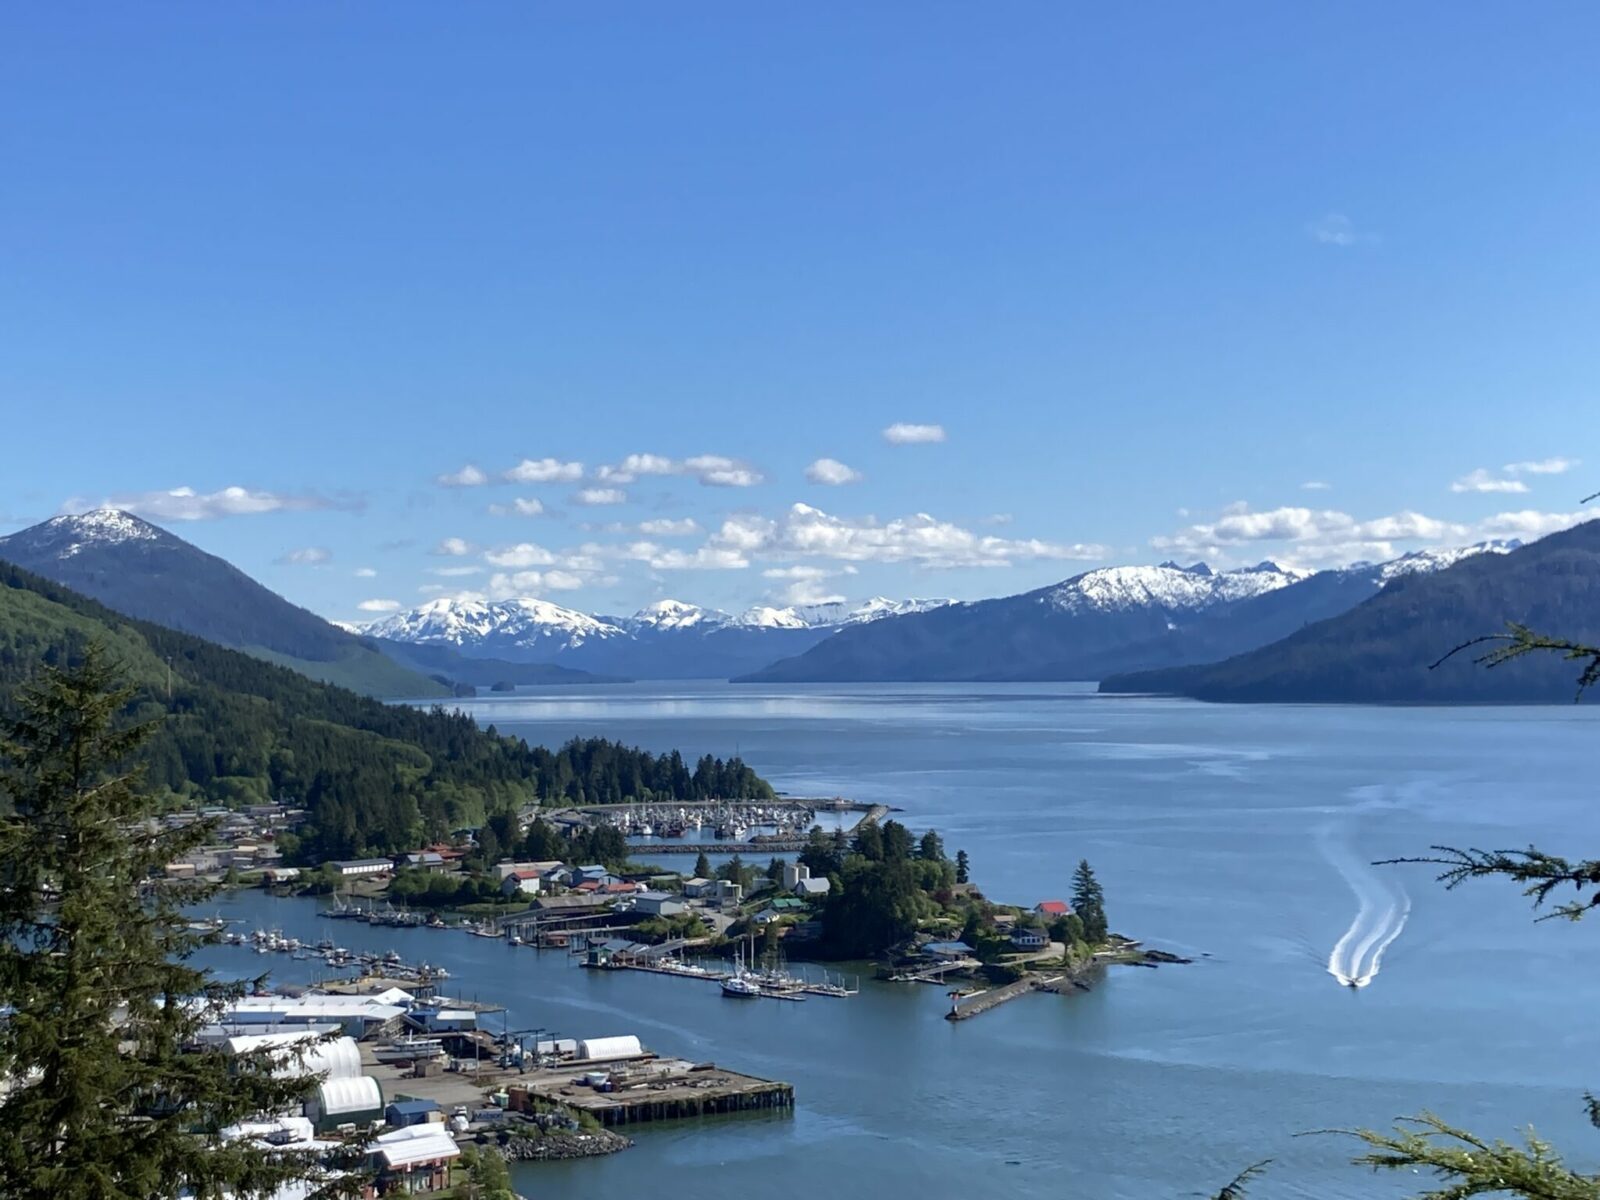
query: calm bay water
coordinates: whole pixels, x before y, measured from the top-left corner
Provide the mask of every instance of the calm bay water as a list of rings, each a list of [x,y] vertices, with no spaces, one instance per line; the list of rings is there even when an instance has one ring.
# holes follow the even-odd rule
[[[1261,1157],[1277,1160],[1259,1193],[1268,1197],[1368,1197],[1406,1194],[1401,1182],[1347,1167],[1351,1143],[1300,1131],[1377,1123],[1426,1108],[1483,1133],[1510,1136],[1530,1122],[1586,1163],[1595,1158],[1580,1093],[1600,1085],[1600,1029],[1592,1016],[1600,979],[1591,926],[1534,922],[1512,886],[1482,883],[1446,895],[1426,867],[1367,867],[1372,859],[1425,852],[1432,843],[1592,852],[1600,843],[1600,815],[1588,779],[1600,735],[1600,710],[1239,707],[1096,695],[1072,685],[758,688],[696,683],[540,691],[468,702],[479,721],[547,743],[596,734],[686,755],[739,753],[784,791],[887,802],[917,831],[932,826],[972,858],[974,878],[992,898],[1021,904],[1066,894],[1076,860],[1089,857],[1103,881],[1114,928],[1198,958],[1194,965],[1115,971],[1090,995],[1026,997],[968,1023],[948,1024],[939,988],[865,984],[861,997],[794,1004],[725,1002],[711,986],[641,974],[582,972],[562,957],[454,934],[327,925],[339,941],[446,964],[459,991],[509,1005],[512,1028],[543,1027],[571,1037],[637,1032],[652,1048],[794,1082],[796,1114],[639,1128],[636,1148],[608,1159],[518,1168],[526,1195],[706,1188],[719,1195],[802,1188],[849,1200],[893,1186],[931,1196],[1139,1198],[1198,1195]],[[248,921],[321,937],[315,906],[242,894],[224,909]],[[230,974],[262,969],[293,981],[308,964],[215,948],[207,960]],[[1381,968],[1359,993],[1340,986],[1325,966],[1342,941],[1342,960]]]

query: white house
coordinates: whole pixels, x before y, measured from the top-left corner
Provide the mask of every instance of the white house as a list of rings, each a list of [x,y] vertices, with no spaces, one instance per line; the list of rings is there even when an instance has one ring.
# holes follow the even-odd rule
[[[502,878],[501,888],[503,895],[538,895],[544,883],[541,874],[534,871],[511,871]]]

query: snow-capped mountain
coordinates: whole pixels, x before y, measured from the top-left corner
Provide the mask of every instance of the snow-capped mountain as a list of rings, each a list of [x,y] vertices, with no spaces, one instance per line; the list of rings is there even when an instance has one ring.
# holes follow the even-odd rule
[[[1385,583],[1405,575],[1424,574],[1442,570],[1464,559],[1483,554],[1505,555],[1521,547],[1523,543],[1516,539],[1485,541],[1463,547],[1415,551],[1376,566],[1379,578]],[[1357,569],[1367,564],[1358,564]]]
[[[271,655],[275,660],[319,679],[370,692],[415,696],[440,694],[439,683],[391,661],[356,637],[282,598],[225,561],[132,514],[111,508],[58,517],[0,539],[0,558],[89,597],[125,615],[189,633],[227,647]]]
[[[1168,561],[1157,566],[1121,566],[1090,571],[1048,589],[1047,602],[1064,612],[1114,612],[1145,608],[1196,611],[1249,598],[1285,587],[1309,576],[1311,572],[1280,567],[1269,561],[1251,567],[1215,573],[1203,562],[1185,568]]]
[[[1364,568],[1368,576],[1388,575],[1390,583],[1344,613],[1290,630],[1282,637],[1224,658],[1137,670],[1103,680],[1102,692],[1176,694],[1210,701],[1390,704],[1484,702],[1571,704],[1580,669],[1557,655],[1533,655],[1485,671],[1476,655],[1464,654],[1439,662],[1444,652],[1514,621],[1592,645],[1600,636],[1600,521],[1589,521],[1522,546],[1501,542],[1414,555]],[[1325,574],[1357,578],[1361,568]]]
[[[628,631],[592,616],[539,599],[521,598],[492,602],[467,599],[438,598],[412,610],[391,615],[361,627],[366,635],[402,642],[430,645],[451,645],[465,652],[490,656],[508,649],[536,652],[540,657],[578,648],[589,642],[628,638]]]
[[[734,624],[756,628],[835,629],[914,612],[925,611],[955,603],[947,599],[919,599],[893,600],[883,597],[874,597],[859,603],[839,602],[781,607],[757,606],[748,609],[735,620]]]
[[[1377,593],[1393,579],[1440,570],[1477,553],[1505,553],[1509,543],[1485,543],[1474,547],[1418,552],[1387,563],[1311,573],[1270,563],[1218,573],[1205,564],[1112,567],[1093,570],[1027,594],[941,607],[845,628],[797,657],[777,662],[747,677],[751,682],[946,680],[1096,680],[1112,673],[1220,659],[1263,645],[1307,624],[1343,613]]]
[[[799,653],[841,628],[944,605],[944,600],[893,600],[877,597],[862,603],[753,608],[737,616],[673,599],[658,600],[630,616],[593,616],[540,600],[477,601],[442,598],[362,626],[361,633],[395,642],[454,647],[466,655],[546,662],[635,678],[724,678],[760,668],[777,658]]]
[[[131,542],[155,542],[170,535],[138,517],[118,509],[104,508],[80,514],[58,516],[0,540],[12,552],[11,559],[19,562],[23,558],[71,558],[83,552],[113,547]]]

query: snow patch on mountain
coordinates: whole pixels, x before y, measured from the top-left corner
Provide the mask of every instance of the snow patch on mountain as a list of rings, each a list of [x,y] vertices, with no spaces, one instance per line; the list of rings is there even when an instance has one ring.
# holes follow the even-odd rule
[[[1432,573],[1449,567],[1462,560],[1486,553],[1507,554],[1521,547],[1523,543],[1516,539],[1486,541],[1461,547],[1415,551],[1378,565],[1377,577],[1381,583],[1386,584],[1396,578],[1407,575]]]
[[[523,598],[492,602],[442,597],[409,611],[399,613],[366,625],[362,631],[372,636],[423,644],[448,644],[466,648],[496,642],[561,649],[574,648],[592,640],[628,637],[627,632],[618,626],[544,600]]]
[[[735,623],[743,627],[758,628],[813,629],[838,628],[943,607],[955,602],[947,599],[919,599],[893,600],[880,596],[855,604],[840,602],[782,607],[754,606],[738,617]]]
[[[132,514],[113,508],[103,508],[84,513],[54,517],[31,530],[24,531],[28,545],[53,552],[59,558],[69,558],[89,548],[139,541],[156,541],[162,536],[162,531]],[[23,534],[13,536],[21,541]]]
[[[631,633],[654,631],[673,631],[693,629],[705,631],[726,626],[734,619],[727,613],[672,599],[663,599],[647,606],[628,618],[609,618],[609,622]]]
[[[1282,588],[1308,577],[1312,572],[1281,567],[1274,563],[1264,562],[1254,567],[1215,573],[1203,562],[1185,568],[1169,562],[1156,567],[1134,566],[1104,568],[1084,573],[1046,591],[1044,601],[1065,612],[1115,612],[1141,608],[1198,611],[1216,604],[1239,601]]]

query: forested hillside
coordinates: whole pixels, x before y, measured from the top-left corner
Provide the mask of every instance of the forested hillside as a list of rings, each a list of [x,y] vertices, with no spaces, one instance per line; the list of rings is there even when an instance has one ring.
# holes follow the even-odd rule
[[[1506,631],[1508,621],[1591,643],[1600,636],[1600,521],[1592,521],[1504,554],[1472,557],[1436,573],[1403,577],[1347,613],[1312,625],[1268,646],[1209,665],[1139,672],[1105,679],[1102,692],[1158,692],[1216,701],[1371,703],[1568,703],[1574,698],[1572,667],[1551,655],[1531,658],[1484,670],[1465,652],[1433,670],[1429,667],[1453,648],[1473,638]]]
[[[317,858],[391,851],[461,826],[475,826],[493,808],[539,800],[578,803],[700,798],[710,794],[769,797],[772,789],[737,759],[692,772],[677,752],[659,757],[604,741],[579,741],[554,751],[481,729],[464,713],[389,705],[157,625],[131,619],[10,564],[0,563],[0,704],[8,704],[16,687],[41,667],[74,658],[91,639],[104,642],[138,688],[131,715],[162,724],[144,755],[149,782],[179,802],[202,800],[239,804],[284,796],[310,808],[301,849]]]

